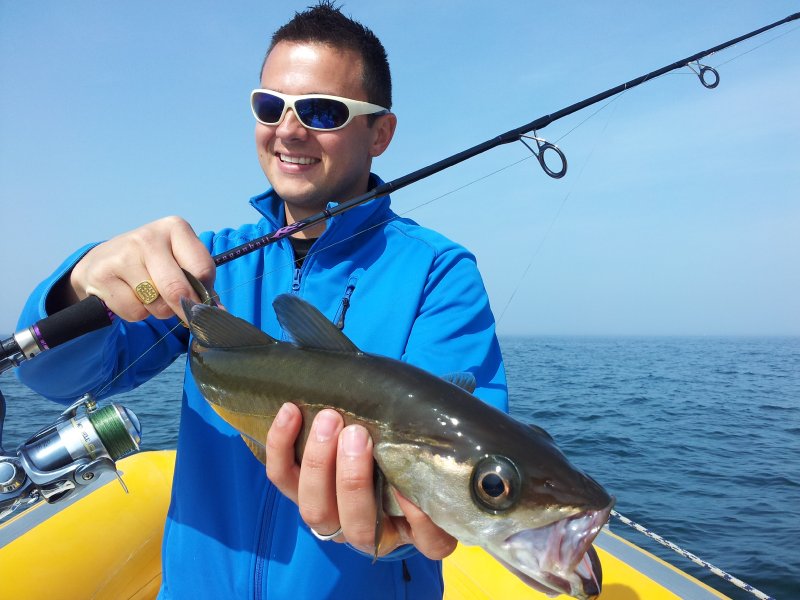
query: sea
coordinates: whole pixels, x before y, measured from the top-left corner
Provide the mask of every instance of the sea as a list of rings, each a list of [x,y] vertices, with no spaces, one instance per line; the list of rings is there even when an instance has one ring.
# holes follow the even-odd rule
[[[606,487],[617,499],[616,511],[673,543],[777,599],[800,599],[800,337],[501,337],[509,384],[511,411],[516,418],[546,428],[570,460]],[[183,364],[181,360],[135,391],[114,398],[137,413],[143,427],[144,449],[174,448],[177,433]],[[0,376],[0,387],[8,403],[3,445],[10,450],[57,417],[61,408],[22,387],[9,372]],[[737,600],[755,597],[613,518],[611,530]]]

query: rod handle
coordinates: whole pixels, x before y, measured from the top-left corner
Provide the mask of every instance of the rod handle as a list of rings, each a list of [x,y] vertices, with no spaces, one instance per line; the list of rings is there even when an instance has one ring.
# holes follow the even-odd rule
[[[53,348],[87,333],[100,329],[111,324],[114,315],[98,297],[90,296],[85,299],[42,319],[31,326],[18,331],[7,339],[0,339],[0,373],[36,356],[47,349]]]
[[[37,322],[29,329],[40,351],[55,347],[80,336],[102,328],[111,324],[113,313],[109,310],[101,299],[95,296],[90,296]],[[26,358],[32,358],[30,351],[26,348]]]

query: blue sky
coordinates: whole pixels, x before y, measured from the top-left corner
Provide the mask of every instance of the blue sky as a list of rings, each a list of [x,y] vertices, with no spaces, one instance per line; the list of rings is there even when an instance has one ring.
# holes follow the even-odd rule
[[[553,124],[538,133],[564,149],[571,169],[563,180],[549,180],[537,166],[521,143],[499,148],[394,194],[394,209],[461,242],[476,254],[503,334],[800,334],[800,33],[797,21],[706,60],[720,69],[720,87],[707,91],[687,69],[627,92],[584,123],[594,108]],[[256,159],[248,94],[257,85],[260,63],[271,32],[308,3],[255,1],[23,2],[0,0],[0,204],[2,208],[0,332],[12,330],[28,291],[74,249],[169,214],[183,215],[198,231],[242,224],[255,218],[246,200],[267,186]],[[388,181],[627,80],[797,12],[800,3],[783,1],[569,2],[385,1],[349,0],[343,7],[381,36],[392,62],[399,129],[392,146],[374,167]]]

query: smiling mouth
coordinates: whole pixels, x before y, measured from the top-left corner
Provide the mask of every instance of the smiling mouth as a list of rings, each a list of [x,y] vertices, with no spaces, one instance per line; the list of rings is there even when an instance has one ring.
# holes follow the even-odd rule
[[[306,156],[291,156],[286,154],[280,153],[275,153],[281,162],[292,164],[305,165],[309,165],[314,164],[320,162],[320,159]]]

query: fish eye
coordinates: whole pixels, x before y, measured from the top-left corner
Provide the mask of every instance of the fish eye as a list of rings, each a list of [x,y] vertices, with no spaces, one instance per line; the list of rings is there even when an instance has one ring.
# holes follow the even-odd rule
[[[495,514],[506,511],[515,505],[521,492],[521,478],[517,469],[511,460],[501,455],[491,455],[480,460],[473,470],[471,487],[473,499],[482,510]]]

